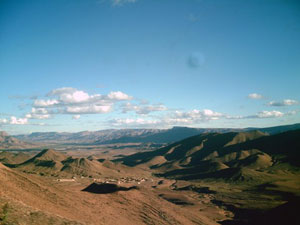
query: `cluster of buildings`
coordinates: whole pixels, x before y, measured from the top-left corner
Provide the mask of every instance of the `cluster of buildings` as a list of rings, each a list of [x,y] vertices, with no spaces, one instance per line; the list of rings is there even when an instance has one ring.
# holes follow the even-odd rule
[[[153,182],[153,179],[144,178],[128,177],[123,177],[119,179],[113,178],[98,179],[94,179],[94,182],[107,183],[113,183],[117,184],[128,183],[134,183],[141,184],[142,182],[146,182],[148,181]]]

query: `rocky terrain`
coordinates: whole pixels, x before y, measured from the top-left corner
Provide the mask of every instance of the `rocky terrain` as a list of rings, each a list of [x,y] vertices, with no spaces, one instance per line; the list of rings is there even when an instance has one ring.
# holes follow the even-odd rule
[[[300,205],[300,153],[300,129],[271,135],[266,132],[255,130],[239,132],[213,133],[202,133],[154,150],[145,150],[129,155],[121,155],[112,161],[105,158],[101,149],[95,148],[72,151],[72,146],[62,150],[49,149],[29,151],[0,151],[0,224],[7,224],[196,224],[240,224],[244,225],[261,224],[283,224],[287,215],[289,219],[289,224],[299,224],[297,209]],[[125,151],[132,145],[126,145],[126,149],[121,148],[110,151]]]

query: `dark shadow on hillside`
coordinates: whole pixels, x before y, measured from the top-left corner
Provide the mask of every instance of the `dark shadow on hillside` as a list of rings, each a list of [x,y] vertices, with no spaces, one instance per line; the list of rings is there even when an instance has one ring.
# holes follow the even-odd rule
[[[126,187],[122,187],[115,184],[107,183],[93,183],[87,187],[81,191],[83,191],[98,194],[105,194],[112,193],[120,191],[128,191],[134,189],[138,189],[137,186],[133,186],[128,188]]]
[[[225,207],[231,211],[235,214],[233,220],[229,220],[219,221],[220,224],[225,225],[254,225],[252,224],[259,225],[284,225],[282,224],[296,225],[300,224],[299,210],[300,206],[300,198],[297,197],[279,206],[267,211],[263,211],[250,209],[240,209],[235,207],[231,205],[227,205],[220,201],[214,201],[213,203],[217,205]]]
[[[175,188],[175,190],[182,191],[192,191],[202,194],[216,194],[217,192],[212,190],[211,191],[209,187],[198,187],[194,185],[190,185],[183,187],[179,188]]]

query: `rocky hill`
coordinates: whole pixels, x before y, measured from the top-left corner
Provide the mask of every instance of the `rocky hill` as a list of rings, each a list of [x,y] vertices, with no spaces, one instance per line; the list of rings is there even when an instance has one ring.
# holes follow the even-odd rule
[[[98,178],[104,176],[108,176],[120,177],[124,175],[124,173],[130,173],[130,170],[135,172],[133,174],[144,174],[143,170],[135,169],[123,165],[104,160],[98,160],[93,157],[83,158],[75,158],[67,155],[63,153],[58,152],[52,149],[45,149],[33,157],[22,163],[18,164],[15,163],[6,165],[24,172],[29,173],[44,175],[49,175],[59,177],[72,177],[76,176],[83,177],[89,177]]]
[[[152,152],[147,152],[139,153],[119,159],[125,164],[131,166],[147,166],[151,169],[155,170],[162,176],[179,179],[190,179],[217,178],[237,180],[252,179],[253,176],[260,176],[259,172],[298,172],[300,166],[299,162],[300,156],[300,130],[296,130],[270,136],[259,131],[241,132],[231,132],[223,134],[217,133],[201,134],[188,138]]]

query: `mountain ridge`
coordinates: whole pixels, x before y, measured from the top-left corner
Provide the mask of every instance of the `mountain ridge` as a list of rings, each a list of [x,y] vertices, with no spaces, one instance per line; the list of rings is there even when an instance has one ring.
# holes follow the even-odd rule
[[[0,131],[0,149],[23,149],[36,148],[38,147],[36,144],[27,142],[25,141],[20,140],[17,138],[10,135],[4,131]]]
[[[89,144],[93,144],[97,145],[102,144],[129,143],[172,143],[194,135],[205,133],[216,133],[239,132],[244,132],[257,130],[271,135],[291,130],[300,129],[300,123],[295,124],[261,128],[255,128],[251,127],[247,128],[201,128],[179,127],[175,127],[168,129],[111,129],[95,131],[85,131],[73,133],[67,132],[37,132],[25,135],[15,135],[14,137],[18,138],[23,141],[27,141],[41,143],[43,142],[50,143]]]
[[[202,134],[190,137],[154,151],[138,153],[115,160],[123,163],[128,166],[139,167],[147,166],[151,169],[157,172],[158,175],[174,179],[201,179],[206,178],[243,179],[260,174],[276,173],[283,168],[285,172],[289,173],[295,171],[299,172],[300,162],[299,164],[300,154],[300,129],[277,134],[269,135],[256,131],[242,132],[230,132],[225,134],[215,133]]]

